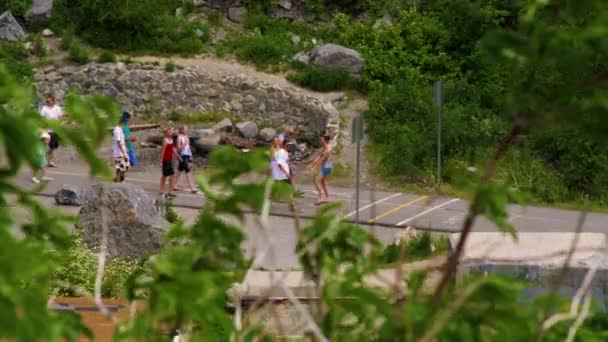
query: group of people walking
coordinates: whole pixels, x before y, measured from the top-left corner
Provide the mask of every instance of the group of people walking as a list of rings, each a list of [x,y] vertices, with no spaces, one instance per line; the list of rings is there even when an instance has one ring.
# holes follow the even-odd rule
[[[160,157],[161,176],[160,181],[160,194],[175,198],[174,192],[179,191],[178,184],[182,176],[191,193],[197,193],[191,176],[192,170],[192,152],[187,126],[182,126],[175,142],[173,128],[165,128]],[[114,182],[120,183],[125,181],[128,170],[137,164],[137,160],[133,144],[136,139],[131,133],[129,125],[130,113],[126,111],[121,114],[119,121],[112,131],[112,154],[115,172]],[[297,189],[295,182],[295,169],[290,161],[290,155],[286,148],[289,142],[288,132],[276,135],[272,141],[270,167],[271,175],[274,180],[287,183],[295,193]],[[313,180],[319,195],[316,205],[320,205],[329,201],[329,195],[327,187],[327,178],[332,170],[330,135],[323,135],[321,139],[322,150],[307,167],[310,170],[319,169],[318,173],[314,175]],[[52,180],[47,174],[48,167],[56,167],[54,160],[54,154],[59,145],[59,140],[57,136],[50,128],[42,132],[40,136],[42,142],[38,150],[38,156],[40,163],[40,169],[34,172],[31,180],[35,183]],[[56,102],[54,96],[46,95],[44,104],[40,109],[40,114],[48,120],[60,120],[64,114],[63,110]],[[177,175],[173,163],[174,157],[178,162]]]
[[[167,128],[162,132],[164,134],[160,156],[160,166],[161,170],[160,185],[160,194],[170,197],[175,197],[174,192],[179,191],[178,182],[183,175],[190,192],[195,193],[199,192],[195,189],[191,176],[192,168],[192,153],[187,125],[180,128],[176,144],[173,138],[174,134],[173,128]],[[119,124],[113,129],[113,155],[116,174],[114,182],[125,182],[126,174],[130,167],[135,165],[136,161],[135,153],[132,147],[135,137],[132,137],[128,122],[130,115],[128,112],[124,112],[121,117]],[[178,161],[178,171],[176,175],[173,162],[174,156]]]

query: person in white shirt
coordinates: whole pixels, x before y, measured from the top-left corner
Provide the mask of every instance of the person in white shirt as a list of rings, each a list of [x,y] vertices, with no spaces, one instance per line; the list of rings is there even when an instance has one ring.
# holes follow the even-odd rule
[[[40,114],[44,117],[49,120],[58,120],[64,115],[62,108],[57,104],[53,95],[47,95],[45,99],[45,104],[41,107]],[[57,167],[53,162],[54,152],[59,146],[58,136],[51,130],[47,130],[50,136],[49,148],[47,158],[49,167]]]
[[[129,160],[126,145],[124,132],[122,127],[120,123],[114,127],[113,132],[113,144],[112,151],[116,173],[114,180],[116,182],[124,182],[126,173],[129,167]]]
[[[291,186],[292,185],[290,171],[288,163],[289,157],[287,152],[282,146],[282,142],[277,136],[273,141],[272,151],[271,172],[273,180],[285,182]]]

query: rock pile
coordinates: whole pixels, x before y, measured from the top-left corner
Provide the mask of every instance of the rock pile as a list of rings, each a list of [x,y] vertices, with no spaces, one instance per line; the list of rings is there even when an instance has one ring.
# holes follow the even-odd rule
[[[100,94],[115,97],[118,102],[137,116],[148,113],[165,115],[174,111],[186,113],[207,112],[227,112],[244,121],[250,120],[258,125],[273,127],[289,125],[316,136],[325,129],[328,121],[339,117],[339,113],[330,102],[306,95],[296,88],[273,85],[259,81],[243,74],[210,74],[199,68],[191,67],[167,73],[161,66],[117,63],[116,64],[90,64],[83,66],[65,66],[61,67],[49,66],[36,70],[35,81],[36,90],[40,94],[53,93],[61,101],[69,89],[76,89],[85,95]],[[248,125],[248,136],[253,135],[252,125]]]

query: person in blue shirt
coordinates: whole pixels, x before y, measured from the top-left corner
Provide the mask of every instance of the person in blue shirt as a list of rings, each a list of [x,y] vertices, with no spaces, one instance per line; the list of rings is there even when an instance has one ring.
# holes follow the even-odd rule
[[[125,111],[122,114],[120,118],[120,123],[122,123],[122,128],[124,133],[126,146],[130,164],[130,166],[135,166],[137,162],[135,152],[133,146],[133,142],[135,142],[135,138],[132,134],[128,122],[130,118],[131,114]]]

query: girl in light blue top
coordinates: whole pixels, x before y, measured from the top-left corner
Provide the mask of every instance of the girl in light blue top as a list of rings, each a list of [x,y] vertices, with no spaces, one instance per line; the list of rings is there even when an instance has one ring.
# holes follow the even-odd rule
[[[312,170],[320,166],[320,173],[314,176],[313,181],[316,187],[319,194],[319,200],[315,205],[320,205],[328,202],[329,198],[327,187],[327,178],[331,173],[333,166],[331,158],[330,138],[327,134],[321,138],[322,149],[321,153],[313,160],[313,162],[307,167]]]

